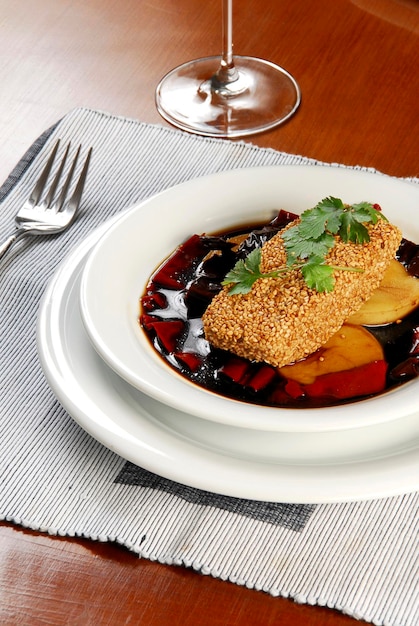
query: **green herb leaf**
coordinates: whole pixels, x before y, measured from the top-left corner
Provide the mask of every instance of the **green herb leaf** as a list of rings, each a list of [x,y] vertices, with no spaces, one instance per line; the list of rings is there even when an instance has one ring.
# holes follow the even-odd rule
[[[362,202],[357,204],[351,205],[354,212],[354,217],[359,221],[363,223],[369,222],[373,222],[375,225],[379,219],[383,219],[384,221],[388,221],[381,211],[377,210],[374,206],[366,202]]]
[[[342,215],[342,223],[339,232],[340,237],[345,243],[352,242],[359,244],[367,243],[369,241],[369,237],[368,230],[363,224],[358,222],[350,213],[346,213]]]
[[[358,268],[330,266],[326,262],[326,257],[335,244],[335,236],[339,235],[344,243],[352,242],[358,244],[363,244],[369,241],[368,228],[364,225],[371,222],[375,224],[380,219],[386,220],[385,216],[370,203],[366,202],[350,205],[345,205],[340,198],[326,197],[314,207],[303,212],[298,223],[282,232],[286,257],[286,267],[267,274],[260,273],[261,253],[260,247],[251,252],[246,259],[238,261],[234,267],[226,276],[221,285],[230,286],[229,294],[249,293],[253,285],[258,279],[278,276],[279,274],[299,267],[307,286],[320,292],[332,291],[334,287],[334,270],[364,271]]]
[[[262,276],[260,272],[261,254],[261,248],[256,248],[243,260],[239,260],[226,276],[222,284],[223,285],[233,284],[230,290],[230,294],[243,294],[248,293],[256,280]]]
[[[260,275],[260,271],[261,255],[262,253],[260,248],[257,248],[251,252],[246,258],[244,264],[248,271],[258,276]]]
[[[326,232],[324,232],[316,238],[303,237],[300,232],[299,225],[296,225],[283,233],[282,236],[287,254],[287,265],[289,266],[293,264],[299,259],[305,259],[315,255],[325,257],[334,245],[335,241],[333,235]]]
[[[333,291],[334,287],[334,269],[332,266],[325,264],[324,258],[317,256],[311,256],[304,265],[301,266],[301,271],[304,279],[308,287],[315,290],[320,293]]]
[[[304,211],[300,218],[301,220],[298,228],[300,235],[304,238],[317,238],[324,233],[328,232],[335,235],[338,231],[340,226],[340,217],[341,213],[344,209],[344,205],[340,199],[330,197],[323,200],[311,209]]]

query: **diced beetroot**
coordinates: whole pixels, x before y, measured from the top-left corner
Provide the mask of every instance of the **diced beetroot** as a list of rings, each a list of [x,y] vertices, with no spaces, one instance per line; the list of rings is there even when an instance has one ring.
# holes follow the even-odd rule
[[[169,353],[175,352],[177,348],[177,341],[184,331],[185,325],[183,321],[177,320],[161,320],[149,315],[142,315],[140,318],[140,322],[146,331],[154,331],[163,348]]]
[[[181,289],[185,287],[185,283],[184,282],[179,275],[178,268],[179,267],[176,259],[171,259],[166,262],[164,266],[157,271],[153,278],[156,284],[160,285],[162,287],[172,289]]]
[[[414,276],[419,278],[419,245],[403,238],[396,255],[397,260],[404,266],[410,275]]]
[[[242,358],[233,356],[219,369],[220,373],[227,377],[232,381],[244,387],[250,388],[257,392],[265,388],[268,384],[272,382],[277,375],[276,369],[268,365],[263,365],[257,366]]]
[[[205,243],[205,237],[195,234],[194,234],[180,246],[180,247],[183,252],[184,256],[189,262],[197,257],[201,256],[203,252],[207,250]]]
[[[256,392],[261,390],[268,386],[275,378],[277,375],[276,369],[268,365],[262,365],[258,370],[247,382],[247,386],[251,388]]]
[[[139,322],[142,327],[148,332],[149,331],[153,328],[154,323],[157,321],[155,316],[150,315],[146,314],[142,314],[139,318]]]
[[[281,229],[291,222],[298,218],[298,215],[288,211],[281,209],[275,219],[269,224],[276,228]]]
[[[181,244],[173,254],[165,262],[156,273],[153,277],[153,282],[164,287],[174,289],[183,288],[185,284],[182,277],[182,273],[188,268],[193,260],[201,255],[204,249],[200,235],[192,235],[185,243]]]
[[[418,246],[409,240],[403,238],[397,251],[396,256],[397,260],[405,266],[409,264],[413,257],[417,254],[417,250]]]
[[[307,385],[303,385],[291,380],[287,382],[285,389],[288,394],[295,399],[299,397],[305,396],[313,398],[322,398],[346,399],[375,394],[384,391],[386,384],[387,363],[382,360],[378,360],[353,369],[323,375],[318,377],[315,382]]]
[[[180,352],[176,352],[174,355],[178,361],[179,361],[188,368],[191,372],[195,372],[199,369],[202,364],[202,359],[198,355],[194,353]]]
[[[159,309],[167,307],[167,300],[165,296],[160,292],[156,291],[156,292],[148,294],[143,296],[141,300],[142,305],[145,311],[150,312],[154,311],[155,309]]]
[[[285,387],[285,391],[288,395],[290,397],[294,399],[301,398],[299,397],[303,397],[308,394],[305,390],[305,386],[296,381],[292,380],[287,380]]]
[[[276,383],[274,390],[270,393],[269,398],[269,404],[276,406],[286,406],[292,404],[293,400],[290,394],[288,394],[285,388],[285,380],[281,380],[277,385]]]
[[[240,384],[244,384],[247,377],[248,372],[252,364],[248,361],[239,357],[231,357],[223,366],[220,370],[220,372],[234,382]]]
[[[390,376],[393,380],[398,381],[406,381],[419,376],[419,355],[417,354],[407,358],[406,360],[399,364],[391,370]]]
[[[154,329],[159,340],[164,348],[170,353],[175,352],[177,345],[177,341],[183,332],[185,327],[184,322],[177,320],[172,321],[162,321],[154,323]]]

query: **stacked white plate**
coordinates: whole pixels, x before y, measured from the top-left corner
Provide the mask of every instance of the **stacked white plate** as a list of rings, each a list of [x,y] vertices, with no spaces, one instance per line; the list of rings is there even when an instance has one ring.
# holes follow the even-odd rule
[[[330,194],[348,203],[367,200],[381,205],[386,216],[401,228],[405,237],[419,243],[419,187],[377,174],[336,167],[310,166],[282,166],[236,170],[198,179],[173,188],[134,207],[95,231],[63,262],[45,293],[39,317],[38,342],[41,361],[52,390],[74,419],[96,439],[130,461],[160,475],[191,486],[231,496],[260,500],[310,503],[343,501],[382,497],[419,489],[419,379],[373,399],[337,407],[303,410],[262,407],[227,399],[199,388],[171,370],[151,348],[138,323],[139,300],[153,271],[190,234],[212,233],[231,226],[270,219],[280,208],[299,213]]]

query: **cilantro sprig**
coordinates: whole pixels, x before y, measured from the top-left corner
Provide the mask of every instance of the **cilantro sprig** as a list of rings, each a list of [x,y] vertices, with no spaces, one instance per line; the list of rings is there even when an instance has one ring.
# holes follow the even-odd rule
[[[256,248],[244,259],[239,260],[225,278],[221,285],[228,286],[230,295],[248,293],[258,279],[277,277],[281,274],[299,268],[308,287],[320,292],[329,292],[334,290],[334,272],[338,270],[362,272],[360,268],[334,266],[326,263],[327,255],[334,246],[338,234],[344,243],[364,244],[370,240],[366,224],[371,223],[375,224],[380,219],[387,220],[382,213],[370,203],[366,202],[350,205],[345,204],[339,199],[331,196],[324,199],[314,207],[303,212],[298,223],[282,233],[286,255],[286,267],[267,273],[262,273],[260,269],[262,252],[260,248]]]

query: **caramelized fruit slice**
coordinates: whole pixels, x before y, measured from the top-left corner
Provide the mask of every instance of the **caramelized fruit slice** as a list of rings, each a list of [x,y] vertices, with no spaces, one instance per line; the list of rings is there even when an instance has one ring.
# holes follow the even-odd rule
[[[360,326],[345,324],[338,332],[334,334],[324,346],[305,359],[278,369],[279,373],[287,379],[306,385],[314,383],[318,377],[328,374],[350,370],[373,362],[385,360],[383,350],[377,339],[367,330]]]
[[[354,314],[347,321],[352,324],[367,325],[383,325],[396,322],[404,317],[414,310],[419,304],[419,280],[409,274],[399,261],[393,260],[390,264],[384,276],[382,283],[374,292],[370,299]]]

